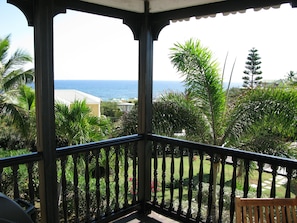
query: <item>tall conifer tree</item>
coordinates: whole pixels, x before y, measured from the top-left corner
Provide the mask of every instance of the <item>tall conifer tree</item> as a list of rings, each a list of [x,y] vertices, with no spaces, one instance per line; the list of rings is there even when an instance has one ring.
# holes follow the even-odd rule
[[[244,88],[253,89],[260,85],[261,85],[262,81],[261,81],[263,77],[261,75],[262,73],[260,63],[261,65],[261,60],[260,62],[261,57],[259,56],[258,51],[256,48],[253,48],[249,50],[249,53],[247,59],[245,68],[247,69],[242,72],[246,75],[242,77],[243,81],[243,86]]]

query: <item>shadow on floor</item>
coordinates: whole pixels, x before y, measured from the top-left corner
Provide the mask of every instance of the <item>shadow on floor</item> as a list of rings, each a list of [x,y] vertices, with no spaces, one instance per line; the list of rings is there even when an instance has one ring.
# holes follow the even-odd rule
[[[161,215],[155,212],[151,212],[148,216],[142,215],[136,212],[135,212],[114,221],[111,223],[179,223],[179,222]]]

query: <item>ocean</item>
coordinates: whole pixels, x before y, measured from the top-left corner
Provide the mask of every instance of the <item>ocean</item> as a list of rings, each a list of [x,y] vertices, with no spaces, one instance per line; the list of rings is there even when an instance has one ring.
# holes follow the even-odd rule
[[[54,84],[55,89],[73,89],[81,91],[98,97],[105,101],[116,99],[126,100],[131,99],[136,99],[138,96],[138,80],[55,80]],[[183,84],[179,81],[153,81],[153,98],[156,98],[168,91],[183,92],[184,90]]]
[[[73,89],[77,90],[96,96],[100,98],[104,101],[108,101],[116,99],[125,100],[132,99],[136,99],[138,96],[138,80],[55,80],[54,84],[55,89]],[[165,93],[170,91],[179,92],[184,92],[184,87],[182,82],[178,81],[162,81],[158,80],[153,82],[153,98],[156,98]],[[232,83],[230,87],[238,87],[241,85],[237,83]],[[226,83],[224,83],[224,88],[228,87]]]

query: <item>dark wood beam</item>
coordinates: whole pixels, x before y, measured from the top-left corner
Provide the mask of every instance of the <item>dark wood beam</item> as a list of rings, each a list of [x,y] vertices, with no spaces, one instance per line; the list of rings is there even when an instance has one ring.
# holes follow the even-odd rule
[[[139,40],[141,35],[141,27],[143,23],[143,15],[138,15],[135,17],[124,18],[123,23],[127,25],[132,30],[134,37],[135,40]],[[164,19],[157,21],[156,22],[151,19],[149,19],[151,22],[151,31],[153,40],[157,40],[160,32],[164,27],[170,24],[170,21],[166,19]],[[151,17],[149,14],[149,18]]]
[[[56,161],[56,148],[54,102],[54,80],[53,57],[53,26],[54,8],[53,1],[49,0],[34,0],[34,18],[33,22],[34,28],[35,80],[36,102],[37,139],[37,152],[42,155],[42,159],[39,163],[39,182],[41,209],[42,222],[49,222],[53,223],[58,222],[57,182]]]
[[[7,0],[7,2],[15,6],[21,10],[25,16],[27,20],[29,26],[32,26],[33,24],[33,1],[27,0],[19,1],[21,0]]]
[[[15,6],[21,10],[25,16],[27,20],[29,26],[33,26],[34,24],[34,10],[35,6],[34,5],[34,1],[30,0],[7,0],[7,2]],[[66,11],[66,9],[60,4],[54,4],[53,9],[54,16],[60,13],[65,13]]]
[[[139,159],[138,162],[138,196],[142,204],[143,204],[142,209],[145,213],[146,202],[150,200],[151,192],[150,184],[151,174],[151,148],[150,143],[147,139],[148,134],[152,133],[152,104],[153,68],[153,37],[150,23],[148,10],[149,6],[149,2],[145,0],[145,6],[146,12],[143,16],[139,42],[139,71],[138,94],[138,134],[145,135],[144,140],[139,142],[137,154]]]

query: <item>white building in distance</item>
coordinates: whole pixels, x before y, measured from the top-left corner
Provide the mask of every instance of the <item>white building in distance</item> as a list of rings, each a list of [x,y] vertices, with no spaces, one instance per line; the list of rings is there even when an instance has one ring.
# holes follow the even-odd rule
[[[95,96],[76,90],[72,89],[64,89],[62,90],[55,90],[55,101],[58,102],[66,104],[68,106],[72,106],[70,105],[74,103],[74,101],[81,101],[85,100],[87,105],[91,110],[91,113],[95,116],[96,116],[100,117],[101,113],[100,112],[100,107],[101,99]]]

